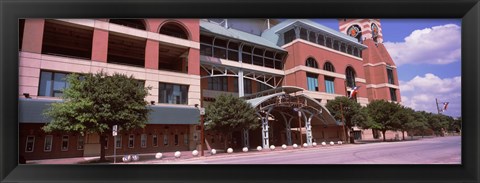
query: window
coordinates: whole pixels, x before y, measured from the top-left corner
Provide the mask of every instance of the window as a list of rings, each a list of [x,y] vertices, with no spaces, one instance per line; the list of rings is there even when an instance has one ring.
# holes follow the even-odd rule
[[[239,60],[238,49],[239,51],[239,44],[234,42],[229,42],[228,45],[228,60],[237,61]]]
[[[77,150],[83,150],[84,148],[84,136],[80,135],[78,135],[77,142]]]
[[[214,49],[213,53],[214,53],[213,57],[217,58],[226,59],[226,52],[227,42],[228,41],[217,38],[214,41]]]
[[[159,86],[159,103],[178,104],[187,104],[188,100],[188,85],[183,85],[164,83],[160,83]]]
[[[213,41],[213,37],[202,35],[200,35],[200,54],[203,55],[208,56],[212,56],[212,49]]]
[[[325,82],[326,92],[329,93],[334,94],[335,92],[334,81],[334,77],[331,77],[325,76]]]
[[[395,84],[394,80],[393,69],[391,67],[387,66],[388,83],[391,84]]]
[[[352,88],[356,86],[355,81],[355,74],[356,76],[355,72],[352,67],[348,66],[350,67],[347,67],[346,72],[347,86]]]
[[[353,55],[359,57],[359,51],[357,47],[354,47],[353,51]]]
[[[143,20],[139,19],[110,19],[109,22],[112,23],[125,26],[137,29],[146,30],[145,24]]]
[[[104,149],[108,149],[108,147],[109,137],[107,136],[105,136],[104,141]]]
[[[170,22],[163,25],[160,30],[159,33],[162,34],[179,38],[184,39],[188,39],[188,33],[184,28],[183,26],[177,23],[173,22]]]
[[[393,88],[389,88],[390,90],[391,100],[393,101],[397,101],[396,91],[397,90]]]
[[[325,39],[323,35],[318,35],[317,43],[320,45],[325,46]]]
[[[62,141],[61,150],[64,151],[68,151],[69,141],[69,136],[67,135],[63,135],[62,137]]]
[[[55,55],[66,57],[85,59],[90,60],[92,54],[93,28],[88,27],[84,26],[76,25],[70,23],[62,22],[55,20],[50,20],[45,20],[43,36],[42,45],[42,54]]]
[[[234,78],[233,82],[234,80],[234,85],[233,83],[234,87],[234,92],[238,92],[238,79],[240,78]]]
[[[258,92],[270,89],[271,88],[267,85],[260,82],[257,82],[257,86]]]
[[[309,41],[315,43],[316,43],[317,39],[316,41],[316,36],[315,32],[309,32]]]
[[[179,139],[178,134],[175,134],[174,137],[174,143],[177,147],[179,144]]]
[[[107,62],[112,63],[143,68],[145,65],[145,57],[146,39],[137,37],[134,38],[128,35],[114,32],[110,31],[108,37],[108,43]],[[163,46],[160,47],[163,49]]]
[[[340,47],[340,51],[346,53],[346,44],[344,43],[339,44],[342,45]]]
[[[164,135],[164,139],[162,140],[164,140],[163,144],[165,145],[163,146],[168,146],[169,142],[168,137],[168,133],[167,135],[168,131],[165,131]]]
[[[303,28],[300,28],[300,38],[304,40],[308,40],[308,39],[307,36],[308,38],[307,30]]]
[[[26,143],[25,152],[32,152],[34,151],[34,147],[35,137],[33,136],[27,136]]]
[[[61,96],[63,95],[63,91],[68,85],[66,79],[66,78],[68,74],[67,73],[63,73],[47,71],[41,71],[40,78],[39,96],[62,97]]]
[[[313,58],[308,58],[306,61],[306,65],[307,67],[318,68],[318,66],[316,60]]]
[[[329,48],[333,48],[332,41],[333,40],[329,37],[327,37],[326,42],[326,46]]]
[[[340,46],[339,41],[335,40],[333,42],[333,49],[337,50],[338,52],[340,48],[339,46],[339,44]]]
[[[122,136],[121,135],[117,135],[116,137],[115,148],[120,149],[118,148],[122,148]]]
[[[184,133],[184,145],[188,146],[188,141],[189,141],[188,137],[188,133]]]
[[[318,88],[318,75],[309,73],[307,73],[307,89],[310,91],[319,91]]]
[[[134,148],[134,136],[132,133],[130,136],[129,134],[128,144],[128,148]]]
[[[158,138],[156,134],[155,133],[152,137],[152,141],[153,145],[152,143],[153,147],[157,147],[158,145]]]
[[[146,148],[147,146],[147,135],[146,134],[142,134],[141,137],[141,146],[142,148]]]
[[[242,51],[242,61],[243,63],[247,63],[251,64],[252,60],[252,47],[250,46],[244,45]]]
[[[291,42],[296,39],[296,34],[294,29],[290,29],[292,30],[287,31],[283,34],[284,38],[284,44],[290,43]]]
[[[252,92],[252,83],[250,79],[248,79],[244,78],[244,93],[247,94],[251,94]]]
[[[228,78],[226,77],[209,77],[208,80],[208,88],[209,90],[222,91],[228,91]]]
[[[323,69],[326,71],[335,72],[335,69],[332,63],[327,61],[324,65]]]
[[[50,152],[52,149],[52,144],[53,136],[51,135],[47,135],[46,137],[45,135],[44,150],[46,152]]]

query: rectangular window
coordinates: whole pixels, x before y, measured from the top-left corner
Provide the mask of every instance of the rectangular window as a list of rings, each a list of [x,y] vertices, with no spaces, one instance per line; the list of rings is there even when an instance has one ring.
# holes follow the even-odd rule
[[[33,152],[34,148],[35,136],[27,136],[26,143],[25,152]]]
[[[389,88],[390,90],[391,100],[393,101],[397,101],[396,91],[397,90],[393,88]]]
[[[188,102],[188,85],[183,85],[164,83],[160,83],[159,86],[159,103],[178,104],[187,104]]]
[[[174,137],[174,143],[177,147],[179,144],[179,139],[178,134],[175,134]]]
[[[387,70],[388,82],[390,84],[395,84],[394,81],[393,69],[387,66]]]
[[[152,141],[153,145],[152,143],[153,147],[157,147],[158,145],[158,137],[155,133],[152,137]]]
[[[130,136],[129,134],[128,148],[134,148],[134,136],[132,133]]]
[[[319,91],[318,88],[318,75],[309,73],[307,73],[307,89],[311,91]]]
[[[104,149],[108,149],[108,145],[109,137],[107,136],[105,136],[104,140],[105,144],[104,145]]]
[[[52,145],[53,137],[52,135],[48,135],[46,136],[45,136],[44,151],[46,152],[50,152],[52,149]]]
[[[257,85],[258,92],[270,89],[268,85],[258,82],[257,83],[256,81]]]
[[[39,96],[62,97],[61,96],[63,95],[63,91],[68,85],[66,81],[67,73],[62,73],[46,71],[41,71],[40,77],[39,92]]]
[[[84,136],[80,135],[78,135],[77,144],[77,150],[83,150],[84,148]]]
[[[245,79],[244,77],[244,93],[247,94],[251,94],[252,92],[252,83],[250,79]]]
[[[212,47],[211,45],[207,45],[202,43],[201,45],[200,43],[200,55],[208,56],[212,56]]]
[[[334,82],[334,78],[332,77],[325,76],[325,81],[326,93],[329,93],[334,94],[335,92]]]
[[[238,92],[238,78],[234,78],[233,82],[234,80],[234,85],[233,83],[234,87],[234,92]]]
[[[228,91],[228,78],[226,77],[212,77],[208,78],[208,88],[209,90],[222,91]]]
[[[64,151],[68,151],[69,141],[69,136],[67,135],[63,135],[62,137],[62,141],[61,150]]]
[[[164,146],[168,146],[169,142],[168,136],[168,132],[166,131],[164,134],[163,142]]]
[[[117,135],[116,137],[115,148],[122,148],[122,136],[121,135]]]
[[[146,148],[147,146],[147,135],[146,134],[142,134],[141,137],[141,146],[142,148]]]
[[[291,42],[296,39],[296,34],[294,29],[290,29],[292,30],[287,31],[283,34],[284,40],[284,44],[287,44]]]
[[[189,141],[188,137],[188,133],[184,133],[184,145],[188,146],[188,141]]]

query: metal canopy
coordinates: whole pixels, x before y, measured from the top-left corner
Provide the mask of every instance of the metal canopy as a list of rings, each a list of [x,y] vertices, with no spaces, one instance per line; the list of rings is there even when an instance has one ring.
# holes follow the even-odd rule
[[[296,87],[288,86],[281,87],[260,92],[256,94],[243,97],[249,103],[258,110],[256,111],[263,114],[282,113],[291,116],[297,116],[296,111],[294,111],[295,108],[299,109],[304,115],[308,114],[313,117],[312,124],[335,125],[341,125],[333,117],[327,109],[316,100],[304,94],[295,94],[299,91],[303,91],[303,89]]]
[[[198,124],[199,120],[200,114],[198,109],[192,106],[185,106],[181,105],[177,106],[171,105],[157,105],[153,106],[147,106],[151,111],[149,115],[147,124]],[[52,103],[57,102],[63,102],[62,100],[40,99],[31,99],[19,98],[19,123],[48,123],[50,120],[43,115],[43,113]]]

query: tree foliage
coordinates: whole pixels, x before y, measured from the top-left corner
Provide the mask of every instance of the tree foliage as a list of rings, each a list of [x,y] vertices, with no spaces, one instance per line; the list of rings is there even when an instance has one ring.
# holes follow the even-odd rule
[[[102,139],[110,131],[114,125],[118,125],[121,129],[128,130],[133,129],[138,127],[143,128],[148,120],[149,109],[146,107],[147,103],[144,99],[148,93],[148,88],[140,87],[139,82],[132,77],[115,73],[111,77],[102,71],[95,74],[90,73],[80,76],[76,74],[72,74],[67,77],[68,87],[64,89],[62,98],[64,102],[54,103],[43,114],[52,120],[42,128],[45,132],[60,131],[68,132],[91,133],[96,133],[100,135]],[[105,153],[104,148],[101,148],[101,159],[104,160]],[[102,147],[104,146],[104,141],[100,140]]]
[[[326,107],[337,121],[341,121],[345,120],[345,128],[346,126],[345,132],[348,138],[348,134],[349,129],[356,125],[363,127],[367,126],[371,123],[371,119],[368,114],[366,110],[358,103],[346,97],[340,96],[342,97],[337,97],[333,100],[328,101]]]
[[[400,109],[401,111],[401,106],[398,104],[393,102],[389,102],[384,100],[374,100],[367,105],[368,112],[373,121],[372,124],[371,128],[373,129],[380,130],[382,133],[383,137],[383,141],[385,141],[386,140],[385,135],[386,131],[391,130],[397,130],[398,128],[398,124],[395,115]]]
[[[259,127],[260,123],[253,107],[245,101],[239,98],[229,95],[221,94],[223,95],[218,96],[215,101],[211,103],[206,107],[205,121],[205,129],[213,131],[218,133],[225,137],[225,146],[228,139],[232,134],[235,131],[246,129],[255,129]]]

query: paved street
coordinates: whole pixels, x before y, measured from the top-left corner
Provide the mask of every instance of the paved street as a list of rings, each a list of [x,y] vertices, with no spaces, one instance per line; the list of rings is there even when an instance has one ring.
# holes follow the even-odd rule
[[[175,161],[169,161],[167,162],[154,160],[143,162],[137,162],[143,164],[162,164],[166,163],[171,164],[461,164],[461,136],[451,136],[447,137],[428,138],[412,141],[402,141],[383,143],[357,144],[341,145],[310,148],[298,150],[281,150],[279,147],[274,151],[243,154],[240,152],[228,155],[204,157]]]

